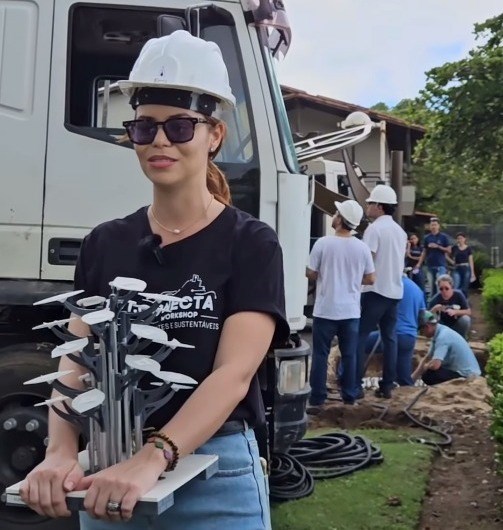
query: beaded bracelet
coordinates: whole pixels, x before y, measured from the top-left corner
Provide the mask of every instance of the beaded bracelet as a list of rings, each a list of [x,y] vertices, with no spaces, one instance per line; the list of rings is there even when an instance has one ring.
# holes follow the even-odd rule
[[[179,458],[179,450],[175,443],[168,436],[163,433],[158,431],[154,431],[148,435],[148,443],[153,443],[158,448],[162,449],[165,457],[169,462],[166,468],[166,471],[172,471],[176,466],[178,462]],[[157,438],[161,440],[167,444],[171,450],[171,459],[165,455],[169,452],[164,448],[164,445],[161,447],[158,444],[153,438]]]

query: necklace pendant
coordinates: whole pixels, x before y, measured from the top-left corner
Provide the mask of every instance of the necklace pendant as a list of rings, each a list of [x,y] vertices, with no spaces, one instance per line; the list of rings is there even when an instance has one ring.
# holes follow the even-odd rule
[[[182,231],[179,229],[173,229],[172,232],[177,235]]]

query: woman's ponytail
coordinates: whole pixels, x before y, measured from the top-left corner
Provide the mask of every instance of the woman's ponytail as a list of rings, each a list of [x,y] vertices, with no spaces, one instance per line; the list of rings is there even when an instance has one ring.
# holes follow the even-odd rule
[[[215,199],[226,205],[231,205],[231,196],[228,184],[224,174],[211,159],[208,161],[207,178],[207,185],[208,189]]]
[[[213,161],[213,159],[219,152],[225,139],[227,132],[227,127],[225,122],[217,120],[213,118],[209,118],[209,123],[213,125],[220,123],[223,128],[222,139],[219,146],[209,154],[207,173],[207,188],[217,201],[226,205],[230,205],[232,203],[229,185],[224,174]]]

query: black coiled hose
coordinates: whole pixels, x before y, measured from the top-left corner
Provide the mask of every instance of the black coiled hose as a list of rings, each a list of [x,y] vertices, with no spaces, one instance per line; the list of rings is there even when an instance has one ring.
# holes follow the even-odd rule
[[[311,473],[294,457],[286,453],[277,453],[272,456],[269,481],[270,491],[270,500],[277,502],[290,500],[294,500],[309,496],[314,491],[314,479]]]
[[[290,448],[287,454],[276,454],[272,457],[270,479],[270,498],[274,501],[294,500],[310,495],[314,488],[314,479],[325,479],[343,476],[371,465],[381,463],[383,459],[380,449],[362,436],[352,436],[346,433],[333,432],[325,434],[318,437],[304,439],[294,443]]]
[[[409,438],[410,441],[429,445],[435,447],[440,450],[444,449],[452,444],[452,436],[447,432],[447,428],[442,428],[437,424],[431,420],[427,423],[411,414],[411,410],[421,397],[428,391],[428,387],[423,388],[403,410],[406,415],[414,424],[439,436],[441,438],[437,440],[414,436]]]

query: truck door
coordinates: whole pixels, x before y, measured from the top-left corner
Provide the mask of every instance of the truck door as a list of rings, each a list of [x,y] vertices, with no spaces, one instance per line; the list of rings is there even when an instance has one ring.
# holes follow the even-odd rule
[[[68,280],[73,278],[73,270],[81,239],[91,228],[104,221],[125,216],[151,201],[151,186],[141,172],[134,151],[126,144],[118,144],[116,140],[124,134],[123,121],[133,117],[133,112],[116,85],[117,80],[127,78],[135,60],[146,40],[157,36],[157,17],[163,13],[183,17],[186,8],[199,2],[192,0],[90,0],[86,2],[71,0],[57,0],[55,13],[51,83],[42,261],[42,278],[50,280]],[[271,149],[265,133],[259,147],[253,123],[256,118],[267,124],[262,94],[249,89],[248,84],[256,83],[257,74],[249,41],[241,5],[237,2],[213,2],[221,10],[201,14],[201,37],[219,43],[230,73],[231,86],[237,99],[237,110],[230,116],[224,117],[229,129],[228,137],[216,161],[227,174],[235,204],[255,215],[259,215],[260,170],[258,153],[261,148],[260,162],[271,160]]]
[[[38,279],[40,271],[41,231],[43,210],[43,191],[46,145],[49,81],[51,58],[52,21],[54,0],[0,0],[0,176],[0,248],[2,252],[0,263],[0,278]]]

